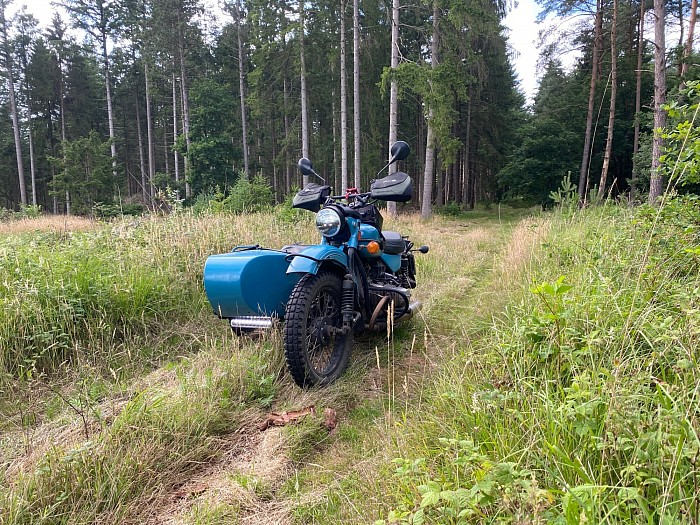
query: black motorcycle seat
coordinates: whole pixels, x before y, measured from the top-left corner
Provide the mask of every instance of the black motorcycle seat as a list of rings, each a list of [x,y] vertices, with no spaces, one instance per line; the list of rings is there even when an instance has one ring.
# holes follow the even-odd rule
[[[384,247],[384,253],[389,254],[400,254],[404,252],[405,246],[405,242],[400,233],[392,231],[383,231],[382,234],[385,240]]]

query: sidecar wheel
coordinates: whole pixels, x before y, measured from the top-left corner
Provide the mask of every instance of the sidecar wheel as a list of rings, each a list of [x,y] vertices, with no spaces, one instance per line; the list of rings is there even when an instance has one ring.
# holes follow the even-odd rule
[[[291,294],[286,308],[284,332],[284,344],[286,363],[296,383],[303,388],[329,384],[340,376],[347,366],[353,343],[353,330],[341,336],[332,331],[342,327],[342,282],[340,277],[332,273],[321,273],[316,275],[307,274],[298,282]]]

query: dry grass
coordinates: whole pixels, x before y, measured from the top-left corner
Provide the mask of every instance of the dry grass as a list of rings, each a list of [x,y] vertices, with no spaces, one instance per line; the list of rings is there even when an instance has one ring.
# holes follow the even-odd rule
[[[350,473],[356,473],[371,486],[375,478],[377,461],[388,455],[395,430],[395,411],[423,389],[428,371],[438,365],[439,356],[450,352],[452,342],[439,325],[448,325],[464,314],[459,308],[479,308],[478,285],[484,273],[495,269],[509,227],[486,220],[468,222],[437,217],[427,223],[412,215],[386,220],[385,228],[409,234],[416,245],[429,244],[431,253],[417,256],[419,286],[415,295],[426,307],[412,326],[411,333],[388,343],[379,336],[357,343],[352,366],[343,380],[320,391],[301,391],[292,384],[282,370],[280,334],[254,341],[231,339],[227,331],[200,330],[197,326],[163,327],[181,334],[184,360],[175,367],[161,368],[120,387],[120,396],[142,395],[182,405],[182,417],[191,417],[187,391],[199,398],[197,410],[215,422],[234,419],[236,426],[225,430],[230,434],[197,436],[205,448],[193,455],[194,462],[204,457],[204,463],[178,462],[179,471],[170,472],[167,486],[154,487],[123,506],[97,516],[103,521],[158,524],[231,522],[240,523],[287,523],[305,521],[296,508],[324,502],[323,492],[336,484]],[[124,219],[107,226],[118,249],[114,256],[128,256],[129,245],[145,246],[162,265],[175,266],[188,278],[199,278],[204,258],[238,244],[258,243],[269,248],[296,241],[314,242],[313,226],[304,222],[285,223],[269,213],[252,216],[192,216]],[[208,392],[231,382],[232,388],[253,388],[260,361],[268,360],[260,374],[273,374],[275,399],[269,410],[291,410],[315,404],[320,414],[325,406],[337,409],[341,430],[360,431],[362,445],[376,454],[358,459],[356,445],[317,431],[317,420],[307,428],[271,429],[262,434],[250,426],[263,412],[254,400],[234,408],[238,415],[232,418],[220,416],[205,398],[218,393]],[[81,421],[68,410],[62,417],[31,429],[45,436],[13,457],[12,478],[18,473],[29,474],[44,452],[50,451],[53,443],[68,453],[84,444]],[[317,483],[311,492],[302,485],[293,498],[289,492],[288,483],[315,470],[338,478],[331,482]],[[380,404],[385,412],[380,419],[367,423],[350,421],[350,412],[367,402]],[[91,440],[112,432],[110,417],[91,427]],[[511,250],[503,259],[525,260],[525,235],[518,235],[524,247]],[[182,423],[175,409],[167,417],[187,430],[190,423]],[[165,456],[149,468],[169,468]],[[114,399],[101,402],[107,414]],[[147,442],[135,454],[149,454]],[[147,419],[157,431],[158,416]],[[138,417],[114,413],[122,421]],[[231,364],[238,359],[247,362],[243,367]],[[233,518],[213,519],[220,512]],[[359,515],[352,503],[350,511],[357,519]],[[154,469],[153,476],[162,477],[164,473]],[[381,359],[377,368],[374,347]],[[198,355],[190,353],[199,348],[206,350]],[[104,456],[111,453],[105,441]]]
[[[30,232],[45,232],[64,233],[76,231],[84,231],[95,230],[103,225],[98,221],[84,217],[60,215],[43,215],[35,218],[27,218],[5,222],[0,222],[0,234],[6,235],[27,233]]]

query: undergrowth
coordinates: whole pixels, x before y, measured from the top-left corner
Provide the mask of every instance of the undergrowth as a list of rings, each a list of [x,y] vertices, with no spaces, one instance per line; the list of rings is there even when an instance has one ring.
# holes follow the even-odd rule
[[[457,345],[453,353],[443,356],[443,365],[417,408],[408,412],[400,433],[394,434],[394,457],[388,489],[391,501],[378,523],[646,523],[696,523],[700,516],[699,362],[700,334],[700,213],[696,198],[677,198],[660,209],[645,207],[636,210],[607,206],[553,218],[551,232],[534,259],[522,292],[512,296],[470,345]],[[465,319],[454,335],[468,333],[470,321]]]

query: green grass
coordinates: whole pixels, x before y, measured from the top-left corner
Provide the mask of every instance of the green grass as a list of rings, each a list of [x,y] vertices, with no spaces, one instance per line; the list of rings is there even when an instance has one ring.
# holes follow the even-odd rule
[[[580,523],[687,523],[698,517],[698,351],[700,335],[700,219],[696,201],[673,201],[660,210],[601,207],[572,214],[559,213],[527,219],[527,212],[493,208],[422,222],[411,216],[386,221],[387,228],[410,234],[417,245],[430,244],[430,254],[418,256],[419,296],[426,306],[416,320],[397,329],[391,339],[378,335],[358,339],[347,374],[326,389],[301,392],[284,372],[279,332],[260,339],[238,339],[210,312],[200,285],[205,258],[240,243],[273,246],[316,239],[310,221],[288,221],[283,214],[268,212],[249,216],[191,215],[125,220],[82,232],[17,232],[0,240],[0,451],[0,523],[138,523],[152,517],[151,510],[174,512],[185,523],[240,523],[267,515],[289,523]],[[255,441],[255,424],[267,410],[295,410],[314,404],[318,414],[277,432],[268,451]],[[223,485],[170,507],[169,494],[206,475],[210,465],[222,470],[217,483]],[[330,435],[322,423],[326,406],[338,410],[339,427]],[[230,460],[250,453],[256,464]]]
[[[659,213],[652,209],[599,208],[571,217],[553,218],[551,230],[525,277],[524,286],[506,301],[504,310],[486,318],[481,332],[469,345],[459,344],[442,356],[440,368],[417,406],[411,407],[401,431],[394,434],[394,462],[391,489],[393,502],[382,514],[389,522],[414,523],[520,522],[524,520],[558,523],[686,523],[698,518],[699,457],[698,420],[700,265],[698,254],[700,215],[695,204],[673,202]],[[473,333],[473,322],[465,321],[452,332],[455,339]]]

